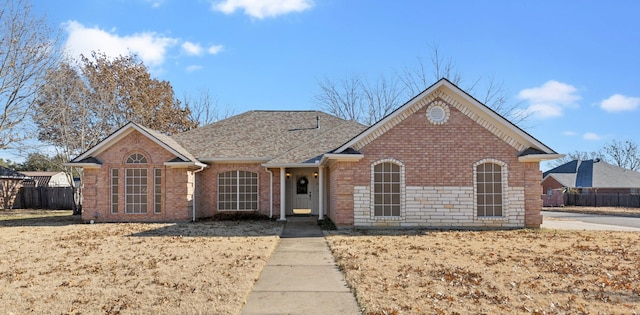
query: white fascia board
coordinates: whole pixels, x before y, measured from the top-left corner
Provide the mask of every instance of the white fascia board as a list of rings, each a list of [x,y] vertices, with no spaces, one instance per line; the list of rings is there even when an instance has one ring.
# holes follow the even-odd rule
[[[74,167],[91,168],[101,168],[102,165],[101,164],[93,163],[63,163],[63,166],[68,167]]]
[[[530,155],[522,156],[518,157],[518,161],[521,162],[538,162],[548,160],[553,160],[562,158],[566,155],[562,154],[532,154]]]
[[[365,156],[362,154],[324,154],[321,160],[320,159],[320,164],[324,164],[328,161],[330,160],[335,161],[356,162],[362,159]]]
[[[320,165],[320,163],[277,163],[269,164],[271,163],[266,163],[261,165],[266,168],[318,168]]]
[[[246,164],[265,163],[271,160],[271,158],[261,157],[259,158],[199,158],[198,160],[205,163],[214,164],[226,164],[230,163],[239,164]]]
[[[205,168],[209,167],[207,166],[209,165],[198,162],[165,162],[164,165],[173,168],[187,168],[192,167]]]

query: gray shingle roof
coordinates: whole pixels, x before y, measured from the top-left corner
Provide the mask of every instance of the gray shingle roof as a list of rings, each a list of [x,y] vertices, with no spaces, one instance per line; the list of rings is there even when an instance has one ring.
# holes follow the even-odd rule
[[[158,141],[162,142],[180,154],[187,158],[191,162],[197,161],[195,157],[187,150],[172,138],[171,137],[149,128],[136,124],[139,127],[147,132],[152,136],[156,138]]]
[[[264,158],[270,160],[270,164],[279,163],[302,163],[336,148],[341,145],[366,128],[357,122],[349,121],[322,112],[309,110],[311,111],[251,111],[193,130],[172,136],[175,141],[199,159],[222,158],[234,159],[239,158]]]
[[[600,160],[589,160],[585,161],[573,160],[557,167],[544,173],[544,176],[551,176],[566,187],[584,187],[607,188],[640,188],[640,173],[613,165]]]
[[[2,166],[0,166],[0,179],[24,179],[29,177],[16,171]]]

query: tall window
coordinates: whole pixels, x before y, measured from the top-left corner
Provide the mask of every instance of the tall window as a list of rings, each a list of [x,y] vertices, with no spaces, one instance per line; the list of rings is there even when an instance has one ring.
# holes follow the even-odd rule
[[[161,213],[162,211],[162,173],[160,168],[154,168],[154,213]]]
[[[231,171],[218,174],[218,210],[257,210],[258,206],[258,177],[256,173],[245,171]]]
[[[148,184],[147,169],[145,168],[125,168],[125,213],[130,214],[134,214],[147,213]],[[134,153],[129,156],[126,161],[127,164],[142,164],[147,163],[147,159],[142,154]]]
[[[503,216],[503,167],[498,164],[489,162],[487,163],[483,163],[476,166],[476,186],[477,208],[477,217],[499,217]]]
[[[118,212],[118,189],[119,185],[118,174],[118,169],[111,169],[111,213],[115,213],[114,214]]]
[[[383,162],[373,166],[373,177],[374,195],[373,199],[374,215],[377,216],[400,216],[401,200],[401,166],[392,162]]]

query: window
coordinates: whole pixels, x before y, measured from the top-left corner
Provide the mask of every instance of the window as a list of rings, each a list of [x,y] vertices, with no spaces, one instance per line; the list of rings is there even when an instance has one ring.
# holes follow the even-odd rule
[[[373,179],[374,193],[373,200],[374,216],[400,216],[401,200],[401,166],[392,162],[383,162],[373,166]]]
[[[477,209],[477,217],[499,217],[503,216],[503,167],[496,163],[489,162],[487,163],[483,163],[476,166],[476,187]]]
[[[162,173],[160,168],[154,168],[154,213],[161,213],[162,211]]]
[[[118,174],[118,169],[111,169],[111,213],[118,213],[118,189],[119,185]]]
[[[218,174],[218,210],[257,210],[258,206],[258,178],[257,173],[237,170]]]
[[[144,155],[138,153],[134,153],[129,156],[126,161],[127,164],[143,164],[147,163],[147,159],[144,156]]]
[[[136,214],[147,213],[147,194],[148,190],[147,185],[147,168],[127,168],[125,171],[125,213],[130,214]]]

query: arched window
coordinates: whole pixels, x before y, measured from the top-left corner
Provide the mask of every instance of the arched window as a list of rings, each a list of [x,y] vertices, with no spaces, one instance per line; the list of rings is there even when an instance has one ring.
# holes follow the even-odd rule
[[[373,206],[374,216],[379,217],[399,217],[401,214],[401,190],[402,186],[401,179],[401,172],[402,166],[397,163],[389,161],[384,161],[374,165],[372,169],[373,185]]]
[[[504,184],[506,177],[506,166],[492,161],[478,164],[475,170],[476,175],[475,180],[477,215],[479,217],[502,217],[504,201],[503,194],[505,193]]]
[[[259,174],[247,171],[234,170],[218,174],[218,210],[257,210],[258,206],[258,175]]]
[[[130,214],[140,214],[147,213],[148,197],[148,172],[147,168],[137,167],[139,168],[125,168],[125,213]],[[147,160],[145,156],[139,153],[130,154],[126,160],[125,164],[146,164]]]
[[[144,155],[138,153],[134,153],[129,156],[126,161],[127,164],[146,164],[147,162],[147,160]]]

